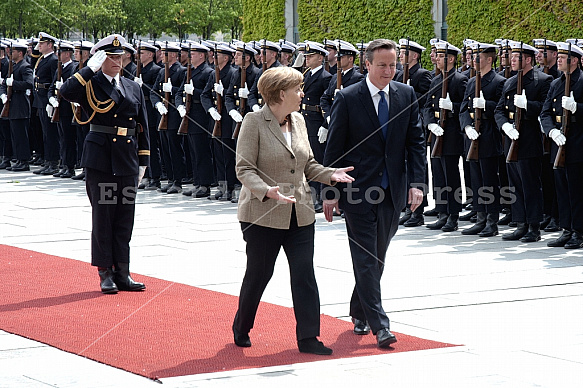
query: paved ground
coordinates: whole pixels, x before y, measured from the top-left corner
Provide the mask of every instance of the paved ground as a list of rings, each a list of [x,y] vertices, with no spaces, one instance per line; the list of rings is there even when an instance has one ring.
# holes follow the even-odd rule
[[[424,227],[401,228],[389,248],[387,267],[382,282],[385,309],[389,312],[393,331],[464,346],[451,348],[337,360],[162,379],[165,387],[268,386],[359,386],[372,382],[394,387],[579,387],[583,379],[583,251],[546,247],[546,242],[560,233],[544,234],[541,242],[530,244],[506,242],[499,237],[480,239],[462,236],[459,231],[448,234],[431,232]],[[237,295],[245,268],[244,244],[236,217],[236,204],[140,191],[132,247],[132,272]],[[90,208],[82,183],[64,179],[0,171],[0,243],[90,262]],[[156,387],[158,383],[30,340],[0,331],[0,387]],[[331,224],[317,214],[315,262],[323,313],[347,320],[348,302],[354,284],[344,222],[339,217]],[[283,255],[262,300],[286,306],[292,306],[287,265]],[[461,223],[462,230],[471,224]]]

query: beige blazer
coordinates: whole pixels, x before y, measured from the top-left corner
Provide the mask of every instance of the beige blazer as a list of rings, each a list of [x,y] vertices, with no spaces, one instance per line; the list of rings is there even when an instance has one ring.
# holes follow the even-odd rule
[[[308,179],[331,185],[331,176],[336,169],[323,167],[315,160],[309,143],[306,126],[302,115],[296,112],[291,114],[291,147],[289,147],[276,118],[266,104],[260,111],[248,113],[243,121],[237,142],[236,155],[236,175],[243,185],[238,204],[238,220],[276,229],[289,229],[292,204],[280,202],[266,197],[268,189],[273,186],[279,186],[282,194],[287,196],[294,195],[296,199],[296,213],[298,226],[305,226],[315,222],[315,216]]]

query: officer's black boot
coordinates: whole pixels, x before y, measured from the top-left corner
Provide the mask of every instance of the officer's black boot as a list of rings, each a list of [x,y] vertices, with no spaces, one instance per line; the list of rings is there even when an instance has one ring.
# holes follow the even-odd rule
[[[461,232],[464,235],[476,235],[480,233],[485,228],[486,224],[486,213],[484,212],[477,212],[477,220],[475,225],[474,225],[470,228],[466,229]]]
[[[488,213],[486,219],[486,225],[484,229],[478,234],[481,237],[491,237],[497,235],[498,235],[498,227],[499,213],[497,212],[495,213]]]

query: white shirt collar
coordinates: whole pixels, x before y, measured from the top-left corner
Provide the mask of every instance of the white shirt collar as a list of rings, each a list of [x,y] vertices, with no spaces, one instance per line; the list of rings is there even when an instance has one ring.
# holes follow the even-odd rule
[[[322,67],[322,65],[319,66],[311,70],[311,75],[313,75],[319,71]]]
[[[119,74],[116,74],[116,77],[112,77],[104,73],[103,74],[110,83],[111,83],[112,79],[115,78],[116,80],[116,84],[119,85],[120,85],[120,79]]]
[[[381,89],[379,89],[374,85],[372,83],[369,79],[368,74],[366,77],[366,82],[370,93],[372,98],[376,97],[380,98],[379,94],[378,94]],[[390,86],[390,81],[382,90],[385,92],[386,98],[388,98]]]
[[[63,68],[67,67],[71,62],[72,64],[72,60],[67,61],[69,62],[63,63],[62,62],[62,66]]]

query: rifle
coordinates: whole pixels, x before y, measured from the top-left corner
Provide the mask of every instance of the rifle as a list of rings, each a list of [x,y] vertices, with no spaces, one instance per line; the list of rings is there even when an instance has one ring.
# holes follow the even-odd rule
[[[481,81],[480,58],[480,49],[478,44],[476,57],[475,64],[475,69],[476,73],[475,78],[475,97],[479,97],[481,94]],[[467,156],[466,161],[477,161],[479,154],[479,139],[471,140],[471,144]],[[474,127],[478,134],[480,133],[481,116],[482,110],[478,108],[474,107]]]
[[[59,43],[58,55],[57,76],[57,82],[62,80],[62,61],[61,56],[62,52],[61,47],[61,40]],[[60,119],[60,111],[59,106],[55,107],[53,113],[51,120],[52,123],[58,123]],[[57,88],[56,97],[57,100],[60,104],[60,98],[61,100],[59,88],[58,90]]]
[[[188,135],[189,118],[189,114],[191,106],[192,95],[186,94],[185,108],[186,112],[185,116],[182,118],[177,135]],[[189,46],[187,60],[187,73],[185,81],[185,85],[191,81],[192,73],[191,43],[189,43]]]
[[[473,57],[473,48],[472,50],[470,46],[471,54],[472,52],[471,57],[472,58],[470,61],[470,78],[473,78],[476,74],[477,71],[474,64]],[[478,55],[479,57],[479,53],[478,51]]]
[[[137,60],[136,77],[139,78],[141,74],[142,69],[141,54],[141,39],[138,44],[137,51]]]
[[[549,68],[547,58],[547,46],[546,37],[544,40],[543,62],[543,72],[546,74],[550,73],[549,72]],[[550,154],[551,150],[551,139],[545,134],[543,134],[543,154]]]
[[[517,90],[516,94],[522,94],[523,90],[522,84],[523,78],[523,68],[522,70],[523,61],[522,42],[521,44],[519,59],[519,68],[517,72]],[[518,140],[512,140],[507,157],[506,162],[508,163],[517,162],[518,158]],[[516,110],[514,117],[515,128],[519,133],[522,119],[522,108],[515,108]]]
[[[340,53],[341,48],[341,44],[342,43],[338,42],[338,50],[337,59],[338,57],[337,64],[337,76],[336,89],[340,90],[342,86],[342,71]]]
[[[507,45],[505,49],[505,58],[504,73],[504,77],[508,79],[509,77],[510,79],[511,71],[509,57],[509,44],[507,39],[506,41],[506,45]],[[521,59],[522,57],[522,53],[520,57]]]
[[[246,84],[246,76],[245,55],[246,57],[245,50],[245,44],[243,44],[243,50],[241,68],[240,84],[240,88],[244,88]],[[245,115],[246,105],[246,99],[242,98],[239,98],[239,113],[243,116]],[[242,122],[237,122],[231,139],[235,139],[238,137]],[[237,98],[239,96],[234,96]]]
[[[409,79],[409,48],[410,40],[411,39],[407,38],[407,44],[405,54],[405,63],[403,71],[403,83],[406,84]]]
[[[166,42],[166,49],[164,55],[165,55],[164,64],[165,70],[164,79],[164,83],[167,83],[170,78],[170,70],[168,52],[168,42]],[[158,128],[159,131],[167,130],[168,122],[168,113],[162,115]],[[164,104],[167,110],[169,107],[170,93],[166,92],[164,99]]]
[[[330,70],[330,67],[328,57],[328,55],[325,55],[324,58],[324,67],[327,72],[331,71]],[[327,46],[326,48],[327,43],[327,39],[325,37],[324,42],[324,47],[327,51]]]
[[[449,77],[447,69],[448,53],[448,44],[446,44],[445,48],[444,69],[442,73],[442,91],[441,98],[447,98],[448,88],[448,79]],[[432,158],[439,158],[442,156],[443,148],[443,135],[441,136],[436,136],[436,138],[433,149],[431,155]],[[445,124],[445,118],[447,114],[447,109],[440,109],[439,124],[440,128],[444,128]]]
[[[220,71],[219,66],[217,49],[217,45],[215,44],[214,58],[215,70],[215,82],[218,83],[220,82]],[[220,138],[222,135],[222,131],[221,120],[215,122],[212,134],[212,138]],[[222,115],[222,98],[220,94],[215,92],[216,99],[217,111]],[[265,58],[266,54],[264,48],[263,57],[263,61],[264,59],[263,66],[265,70],[266,64]]]
[[[359,71],[362,75],[363,74],[364,68],[364,42],[362,39],[361,42],[359,56]]]
[[[1,114],[0,112],[0,117],[3,118],[8,118],[9,116],[10,107],[11,99],[13,91],[13,87],[11,86],[7,86],[6,97],[7,95],[7,100],[3,107]],[[13,56],[12,52],[13,48],[11,43],[10,52],[10,54],[8,59],[9,61],[9,66],[7,75],[7,79],[11,77],[13,73],[13,65],[12,56]]]
[[[267,69],[266,51],[266,39],[264,39],[264,46],[262,52],[262,72],[264,73]]]
[[[567,70],[565,74],[565,87],[564,96],[569,96],[571,92],[570,88],[571,74],[571,43],[569,43],[569,48],[567,60]],[[563,108],[562,112],[561,125],[561,133],[566,137],[567,137],[569,130],[571,118],[571,111]],[[564,145],[559,147],[553,166],[554,169],[561,169],[565,167],[566,149]]]

